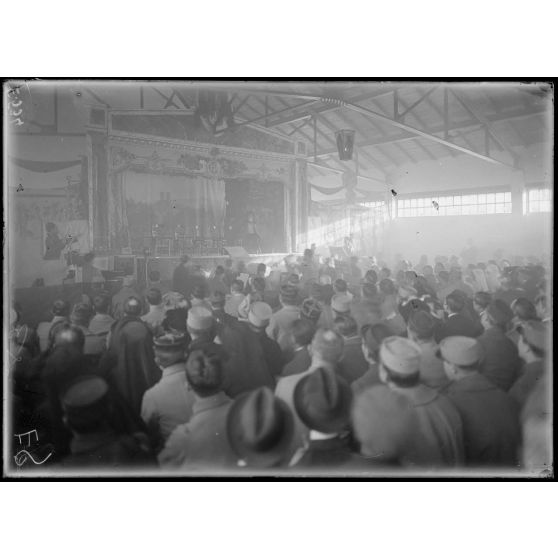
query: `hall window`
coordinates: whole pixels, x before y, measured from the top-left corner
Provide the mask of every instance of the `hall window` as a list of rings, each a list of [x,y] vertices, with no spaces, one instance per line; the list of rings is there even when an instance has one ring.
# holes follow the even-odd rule
[[[450,216],[475,215],[481,215],[511,213],[512,209],[511,202],[511,191],[499,191],[495,192],[489,192],[465,194],[439,195],[397,199],[397,217]]]
[[[529,189],[527,199],[527,209],[528,213],[547,212],[551,212],[551,193],[550,188],[539,188],[537,189]]]
[[[361,202],[357,205],[370,210],[363,213],[361,218],[362,224],[360,225],[365,227],[372,226],[378,222],[384,222],[389,218],[388,211],[388,207],[385,201],[370,201],[366,202]]]

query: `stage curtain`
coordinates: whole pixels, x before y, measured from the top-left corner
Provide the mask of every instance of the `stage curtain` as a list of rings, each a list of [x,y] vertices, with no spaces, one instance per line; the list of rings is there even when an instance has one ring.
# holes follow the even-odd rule
[[[122,250],[120,249],[130,247],[130,239],[125,195],[126,187],[125,185],[127,173],[123,172],[111,173],[110,180],[110,193],[108,201],[109,219],[108,218],[109,245],[111,249]]]
[[[154,174],[126,171],[123,183],[123,190],[128,211],[127,220],[132,237],[150,236],[153,226],[157,224],[165,225],[171,235],[177,225],[183,226],[188,235],[209,238],[223,236],[225,211],[225,182],[221,180],[197,176]]]
[[[225,183],[221,180],[199,177],[195,179],[195,192],[196,222],[200,227],[200,231],[201,235],[207,238],[220,237],[224,236],[225,196]]]

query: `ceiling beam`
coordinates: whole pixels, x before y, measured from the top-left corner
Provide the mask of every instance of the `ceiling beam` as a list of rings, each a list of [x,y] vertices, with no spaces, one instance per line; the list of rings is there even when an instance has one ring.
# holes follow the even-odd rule
[[[108,103],[104,100],[88,87],[84,87],[83,89],[89,94],[98,102],[104,105],[109,108],[111,108],[110,104]]]
[[[384,91],[377,93],[367,93],[359,95],[346,101],[359,102],[374,98],[391,94],[395,88],[391,87]],[[310,112],[304,112],[303,114],[295,115],[291,117],[286,117],[275,122],[271,122],[269,127],[277,126],[297,121],[309,116]],[[320,114],[332,112],[341,108],[341,104],[327,104],[324,106],[316,109],[312,112]]]
[[[367,140],[355,144],[356,148],[365,147],[375,147],[413,140],[418,138],[415,133],[407,133],[385,139],[373,140]],[[487,117],[487,120],[492,123],[517,120],[534,116],[544,115],[548,114],[548,111],[539,109],[529,113],[522,111],[507,114],[503,113],[497,117]],[[449,129],[450,132],[478,126],[478,121],[472,119],[467,121],[459,123],[454,123]],[[429,134],[442,133],[445,127],[444,124],[428,129]],[[335,153],[338,151],[326,151],[320,152],[316,155],[320,157]]]
[[[515,168],[514,166],[481,154],[475,151],[458,145],[438,137],[432,134],[407,125],[401,122],[396,121],[386,116],[354,103],[346,103],[346,107],[356,112],[376,119],[411,133],[441,144],[493,164],[497,164],[508,167]]]
[[[419,104],[426,98],[434,91],[440,86],[434,86],[428,90],[416,101],[409,106],[405,108],[405,110],[398,115],[398,119],[402,121],[403,121],[405,115],[409,113]],[[402,104],[400,100],[400,104],[404,105]]]
[[[309,101],[293,106],[289,106],[269,114],[264,114],[256,118],[246,121],[238,122],[236,126],[242,126],[265,120],[280,114],[284,114],[286,112],[300,108],[307,107],[316,103],[316,101]]]
[[[502,149],[510,154],[516,163],[519,159],[518,154],[496,133],[492,124],[487,119],[483,117],[460,95],[456,91],[452,90],[454,96],[468,113],[480,123],[484,125],[488,133],[492,138]]]

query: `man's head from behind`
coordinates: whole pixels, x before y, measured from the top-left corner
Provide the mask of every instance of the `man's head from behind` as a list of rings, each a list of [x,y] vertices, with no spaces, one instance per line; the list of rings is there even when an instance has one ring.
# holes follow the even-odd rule
[[[389,327],[382,323],[377,323],[372,325],[368,324],[364,325],[361,330],[362,344],[362,349],[365,360],[371,364],[375,364],[379,362],[379,350],[384,339],[393,336],[393,333]]]
[[[142,310],[142,305],[140,300],[137,297],[133,296],[127,299],[124,304],[123,309],[125,315],[129,317],[140,317]]]
[[[172,365],[185,360],[186,336],[178,334],[167,333],[154,338],[154,344],[155,362],[162,368],[166,368]]]
[[[53,347],[60,347],[64,346],[71,347],[82,353],[84,348],[85,338],[83,331],[75,325],[65,322],[63,322],[58,325],[56,325],[50,330],[50,335]]]
[[[162,304],[162,295],[160,290],[155,288],[151,288],[147,291],[146,298],[147,302],[152,306],[157,306]]]
[[[234,280],[231,285],[231,293],[234,294],[242,294],[244,287],[244,285],[242,281],[238,280]]]
[[[186,365],[186,375],[188,383],[197,396],[204,398],[209,397],[218,393],[222,390],[224,378],[222,358],[208,345],[204,345],[190,353]]]
[[[61,300],[56,300],[53,304],[51,312],[54,316],[61,317],[65,317],[69,316],[70,310],[70,305],[68,302]]]
[[[454,291],[448,295],[447,294],[446,301],[446,306],[449,313],[460,313],[464,309],[465,305],[465,298],[458,292]]]
[[[344,342],[342,336],[333,330],[327,329],[319,329],[316,333],[309,347],[309,351],[312,357],[313,362],[322,362],[334,365],[339,361],[343,353]]]
[[[353,317],[343,315],[345,316],[338,316],[334,321],[334,330],[338,333],[345,339],[356,336],[358,333],[358,328],[357,323]]]
[[[476,339],[463,336],[450,336],[442,340],[439,345],[438,356],[443,362],[446,375],[450,381],[457,381],[478,371],[480,367],[483,355],[482,347]]]
[[[380,358],[380,377],[383,382],[389,385],[399,388],[408,388],[416,386],[419,382],[420,357],[421,353],[420,348],[411,340],[396,336],[392,336],[384,339],[381,345],[379,354]]]
[[[110,296],[106,293],[98,293],[93,299],[93,307],[96,314],[108,314],[109,312],[111,301]]]
[[[435,323],[433,318],[430,313],[424,310],[418,310],[411,312],[407,322],[407,330],[409,339],[419,343],[433,340]]]
[[[295,346],[300,347],[305,347],[311,344],[311,343],[316,331],[314,324],[310,321],[306,319],[299,319],[294,321],[291,327],[291,333]]]

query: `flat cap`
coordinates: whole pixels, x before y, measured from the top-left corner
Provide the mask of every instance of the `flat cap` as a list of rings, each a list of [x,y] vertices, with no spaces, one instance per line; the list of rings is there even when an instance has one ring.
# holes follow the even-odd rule
[[[442,340],[439,345],[440,354],[443,360],[458,366],[470,366],[474,365],[480,361],[482,356],[482,348],[479,342],[473,338],[462,336],[451,336]]]
[[[386,367],[395,372],[401,374],[413,374],[419,371],[420,366],[421,350],[413,341],[397,336],[392,336],[383,340],[380,350],[380,360]]]

